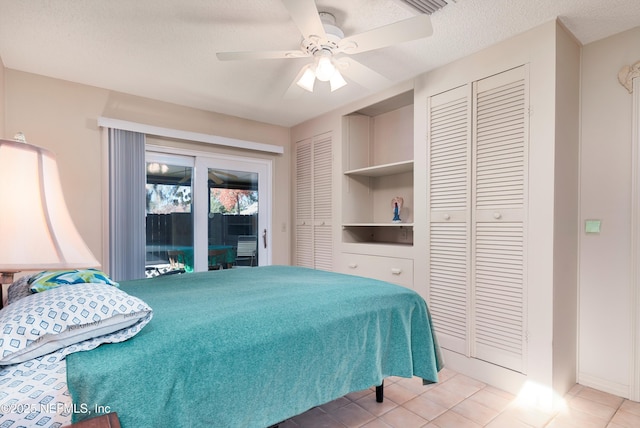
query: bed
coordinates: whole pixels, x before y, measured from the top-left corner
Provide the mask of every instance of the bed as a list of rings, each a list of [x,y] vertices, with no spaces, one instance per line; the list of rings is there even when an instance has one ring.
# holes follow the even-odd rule
[[[108,412],[117,412],[122,427],[267,427],[349,393],[381,384],[386,376],[419,377],[426,383],[436,382],[442,363],[426,304],[418,294],[406,288],[370,279],[290,266],[268,266],[166,276],[120,283],[120,290],[143,301],[153,309],[153,318],[130,339],[116,343],[106,343],[85,352],[70,352],[62,362],[66,365],[66,385],[57,391],[64,402],[71,403],[70,420],[77,422]]]

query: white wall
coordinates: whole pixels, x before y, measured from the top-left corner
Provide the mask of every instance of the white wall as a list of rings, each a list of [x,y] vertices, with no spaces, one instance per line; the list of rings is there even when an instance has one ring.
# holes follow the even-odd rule
[[[631,358],[630,274],[631,264],[638,262],[630,260],[631,208],[631,167],[632,97],[617,81],[617,72],[624,66],[640,60],[640,27],[583,47],[581,89],[581,164],[580,217],[582,228],[580,233],[579,288],[579,364],[578,379],[580,383],[623,396],[628,396]],[[602,233],[595,235],[586,235],[583,228],[585,219],[602,219]]]

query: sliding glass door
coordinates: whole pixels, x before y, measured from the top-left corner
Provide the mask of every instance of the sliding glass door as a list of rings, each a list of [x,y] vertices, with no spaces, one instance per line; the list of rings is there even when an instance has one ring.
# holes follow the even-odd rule
[[[271,165],[269,161],[228,156],[181,156],[147,151],[147,174],[146,263],[147,277],[170,272],[188,272],[249,267],[270,264],[269,238],[270,184]]]
[[[191,157],[147,152],[146,159],[146,249],[145,264],[146,276],[154,276],[172,271],[181,271],[192,272],[194,267],[194,222],[192,180],[195,159]]]
[[[196,195],[199,200],[207,200],[206,204],[197,204],[196,226],[197,230],[206,230],[206,234],[196,234],[196,244],[199,249],[207,249],[198,253],[196,264],[199,270],[250,267],[270,264],[269,239],[269,226],[270,164],[263,160],[221,156],[215,158],[201,157],[196,160]]]

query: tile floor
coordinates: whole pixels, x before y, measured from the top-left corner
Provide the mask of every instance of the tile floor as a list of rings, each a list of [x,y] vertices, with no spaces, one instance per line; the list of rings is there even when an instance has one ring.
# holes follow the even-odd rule
[[[419,379],[390,378],[385,381],[385,397],[383,403],[376,403],[374,388],[354,393],[313,409],[280,424],[280,428],[356,428],[415,428],[422,427],[437,428],[475,428],[479,427],[502,428],[538,427],[561,428],[623,428],[640,427],[640,403],[635,402],[579,385],[575,386],[565,397],[566,405],[563,409],[551,412],[524,407],[511,394],[445,368],[440,373],[440,383],[424,387]]]

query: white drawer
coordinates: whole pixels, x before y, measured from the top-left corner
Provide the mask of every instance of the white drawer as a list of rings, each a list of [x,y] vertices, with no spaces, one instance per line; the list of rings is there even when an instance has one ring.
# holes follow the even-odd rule
[[[347,253],[343,253],[339,263],[340,271],[344,273],[382,280],[405,286],[409,288],[413,288],[413,260],[407,259],[377,256]]]

